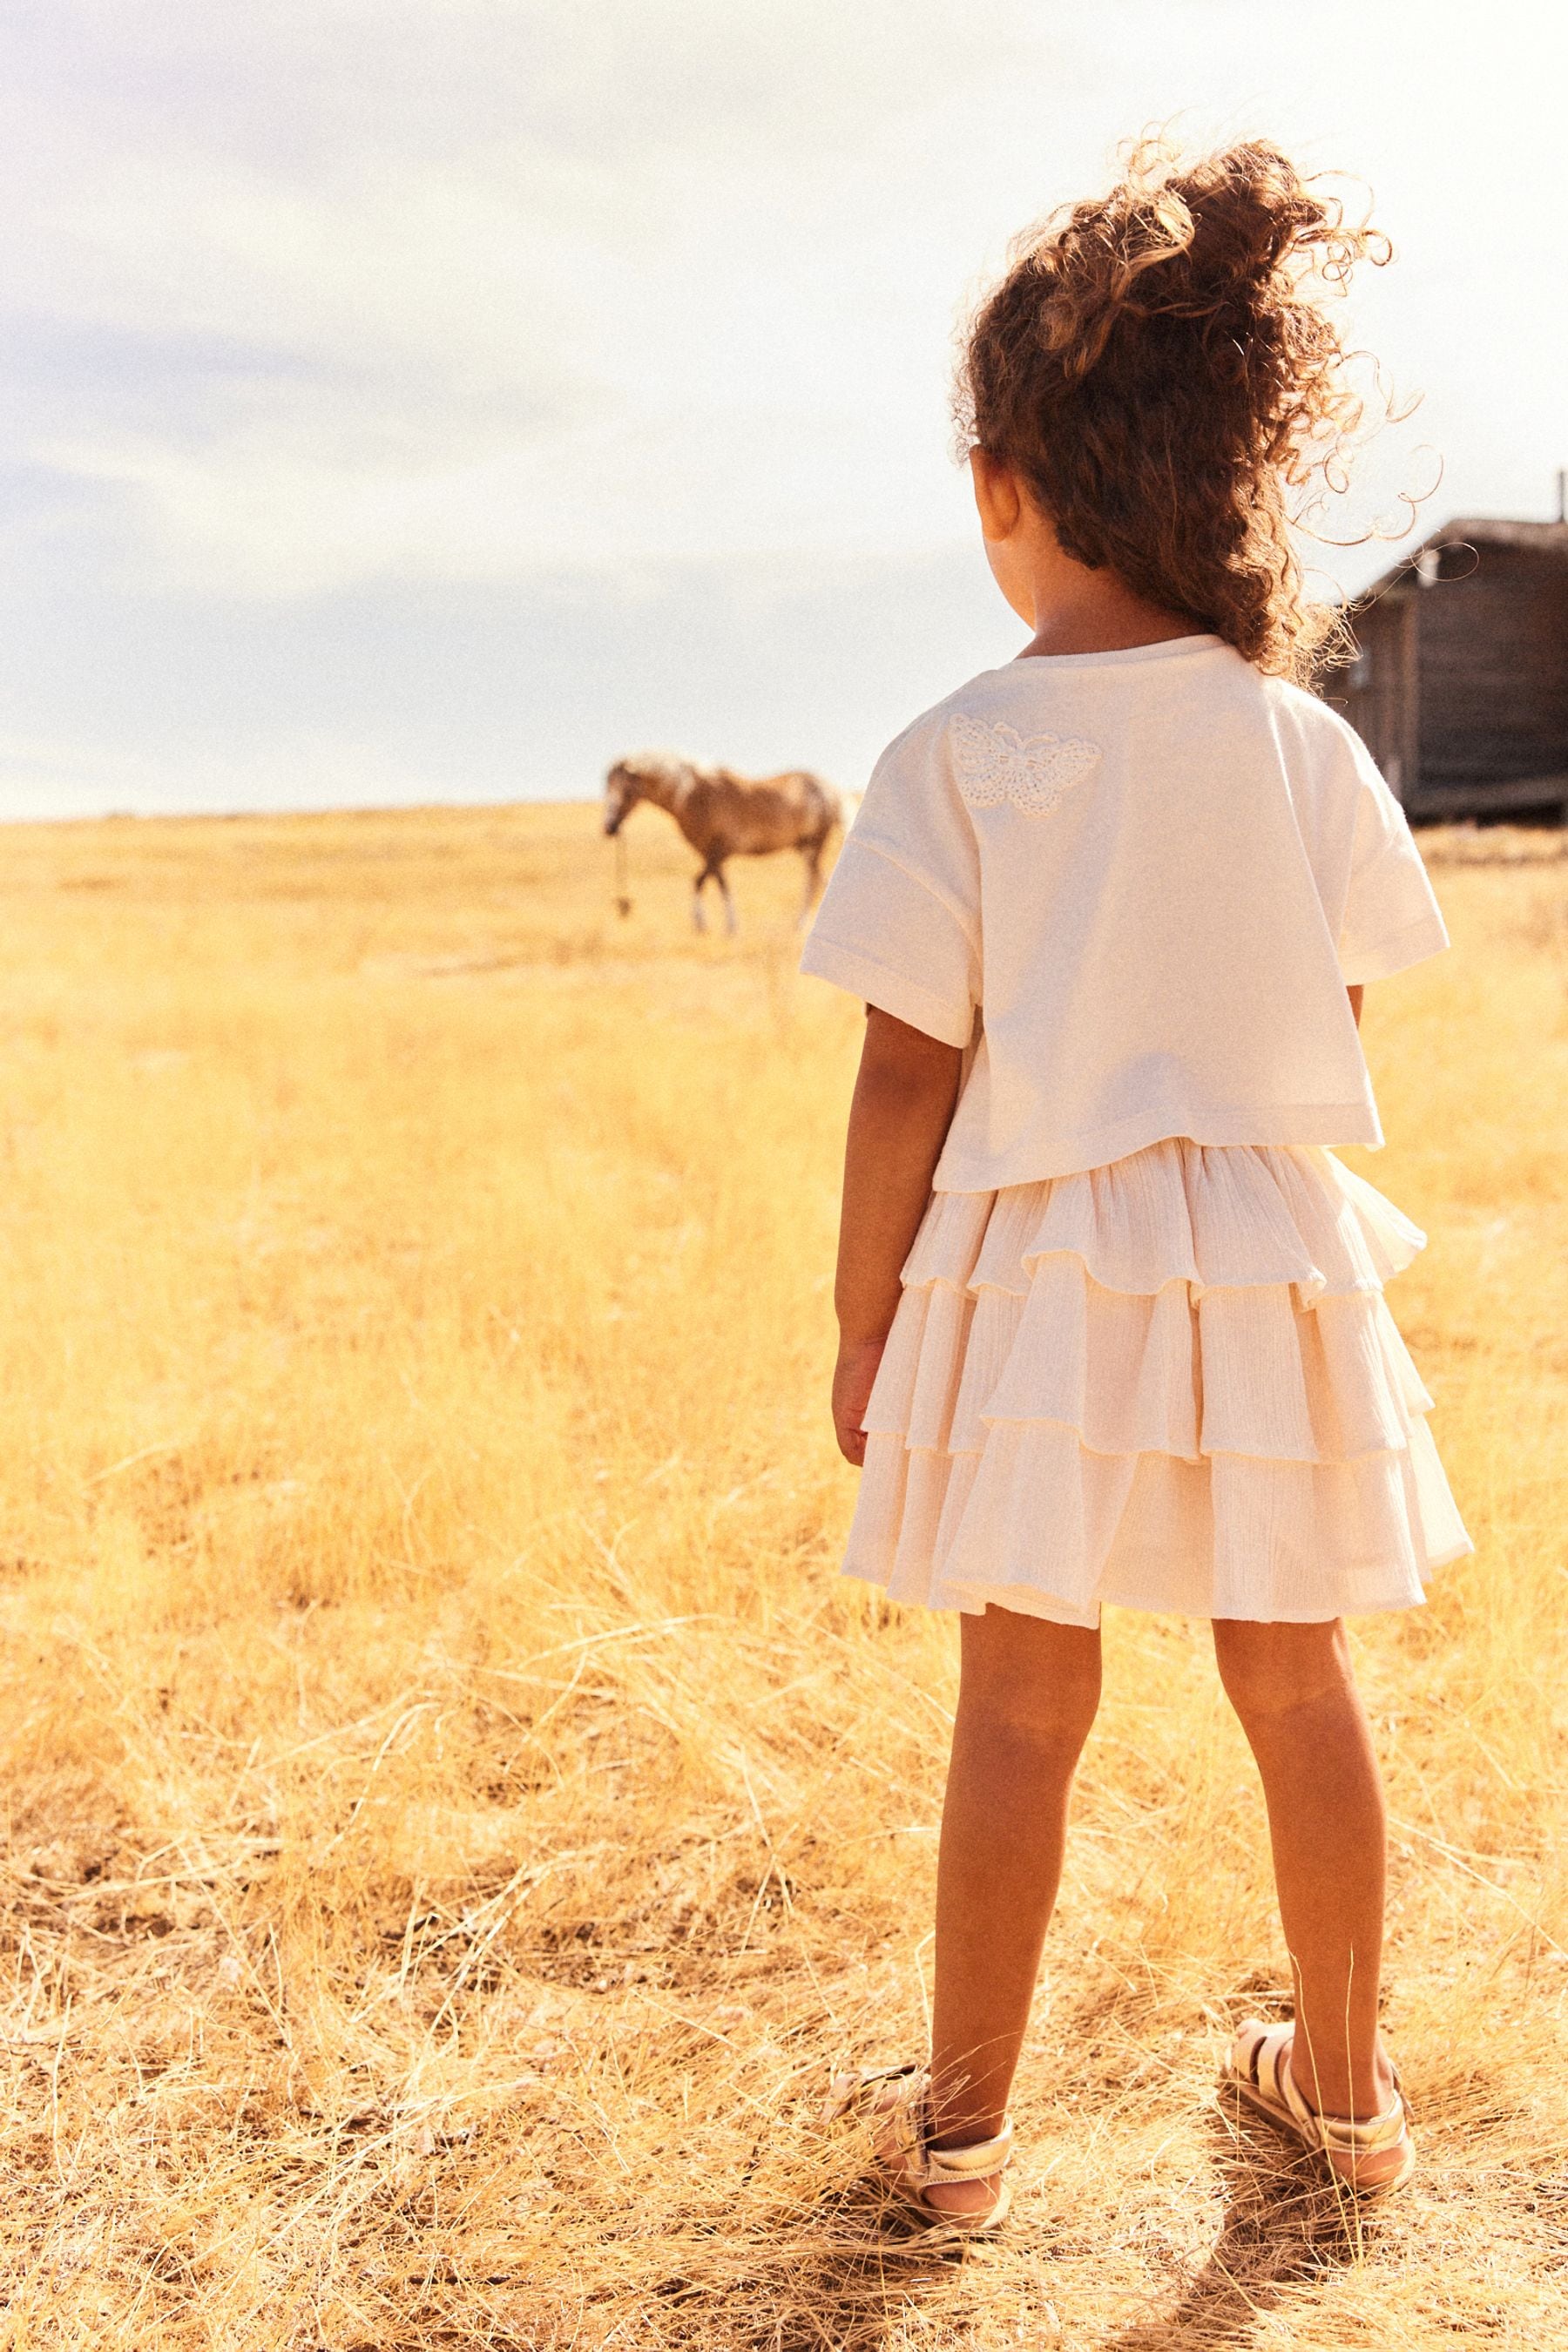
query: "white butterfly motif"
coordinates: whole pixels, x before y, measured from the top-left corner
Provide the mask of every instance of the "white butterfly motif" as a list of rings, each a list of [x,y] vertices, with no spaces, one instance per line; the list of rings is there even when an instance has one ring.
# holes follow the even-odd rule
[[[1025,739],[1007,725],[989,725],[958,714],[951,727],[960,794],[971,807],[989,807],[1008,802],[1026,814],[1042,816],[1052,813],[1068,791],[1090,774],[1100,760],[1100,748],[1084,739],[1042,736]]]

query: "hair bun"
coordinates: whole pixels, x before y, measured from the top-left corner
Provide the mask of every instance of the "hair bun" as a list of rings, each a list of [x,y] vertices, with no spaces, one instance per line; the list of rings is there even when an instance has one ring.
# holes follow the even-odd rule
[[[1124,180],[1108,199],[1071,207],[1029,243],[1053,282],[1047,338],[1079,376],[1094,366],[1121,318],[1209,318],[1257,299],[1277,299],[1296,278],[1312,271],[1337,283],[1373,245],[1387,247],[1373,232],[1346,228],[1339,199],[1313,193],[1283,152],[1262,141],[1239,144],[1184,166],[1166,142],[1150,139],[1132,150]]]

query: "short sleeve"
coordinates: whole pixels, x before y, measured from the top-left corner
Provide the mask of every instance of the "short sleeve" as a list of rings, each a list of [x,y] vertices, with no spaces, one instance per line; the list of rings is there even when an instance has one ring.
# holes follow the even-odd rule
[[[1439,952],[1448,945],[1448,936],[1422,860],[1403,810],[1363,745],[1355,738],[1356,801],[1348,884],[1338,945],[1341,971],[1348,986],[1381,980]]]
[[[883,753],[841,849],[801,959],[802,971],[823,978],[943,1043],[961,1047],[969,1044],[981,992],[978,853],[968,814],[955,789],[944,753],[944,730],[924,720]]]

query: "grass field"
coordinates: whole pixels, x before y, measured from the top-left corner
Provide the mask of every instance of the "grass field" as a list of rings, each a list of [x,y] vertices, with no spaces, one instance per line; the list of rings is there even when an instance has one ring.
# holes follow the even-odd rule
[[[1458,952],[1369,994],[1365,1032],[1393,1145],[1365,1167],[1434,1236],[1392,1300],[1440,1403],[1435,1426],[1479,1548],[1418,1612],[1357,1630],[1396,1822],[1387,2027],[1419,2116],[1423,2172],[1396,2209],[1356,2225],[1264,2136],[1236,2140],[1208,2095],[1226,2024],[1282,1984],[1254,1780],[1216,1691],[1204,1626],[1119,1615],[1017,2115],[1025,2150],[1012,2234],[963,2263],[922,2256],[856,2184],[856,2147],[815,2121],[828,2063],[918,2053],[953,1642],[951,1623],[893,1612],[833,1574],[853,1495],[825,1417],[837,1154],[858,1013],[793,971],[793,861],[741,874],[742,940],[696,943],[685,924],[686,854],[651,812],[630,828],[637,911],[617,923],[589,810],[12,828],[4,842],[0,1554],[5,1809],[0,2346],[414,2352],[416,2347],[1556,2347],[1568,2336],[1568,1897],[1561,1830],[1568,1728],[1568,870],[1551,835],[1427,835]]]

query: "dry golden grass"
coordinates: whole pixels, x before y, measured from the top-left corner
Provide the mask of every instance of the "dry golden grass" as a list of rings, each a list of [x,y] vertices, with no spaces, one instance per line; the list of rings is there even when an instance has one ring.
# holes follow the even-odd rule
[[[1083,1769],[1068,1881],[1018,2102],[1026,2154],[1011,2236],[962,2262],[923,2256],[855,2182],[856,2147],[814,2121],[828,2061],[917,2052],[953,1646],[952,1624],[893,1612],[833,1575],[852,1494],[824,1414],[838,1142],[858,1014],[792,971],[793,862],[739,877],[746,935],[699,947],[685,929],[685,854],[651,815],[633,826],[638,912],[617,925],[590,811],[13,829],[5,850],[1,1589],[7,1811],[2,2345],[8,2347],[1290,2347],[1560,2346],[1568,2328],[1568,1906],[1558,1828],[1564,1763],[1568,1059],[1568,870],[1550,836],[1453,835],[1431,841],[1458,953],[1371,994],[1367,1034],[1394,1144],[1371,1171],[1435,1235],[1394,1301],[1441,1402],[1437,1430],[1479,1548],[1418,1612],[1359,1632],[1396,1820],[1388,2021],[1423,2126],[1419,2185],[1358,2231],[1266,2137],[1234,2138],[1209,2099],[1225,2023],[1281,1983],[1258,1797],[1198,1625],[1118,1615],[1108,1626],[1109,1699]]]

